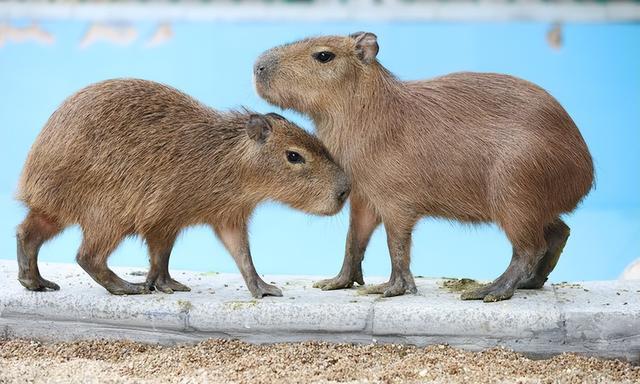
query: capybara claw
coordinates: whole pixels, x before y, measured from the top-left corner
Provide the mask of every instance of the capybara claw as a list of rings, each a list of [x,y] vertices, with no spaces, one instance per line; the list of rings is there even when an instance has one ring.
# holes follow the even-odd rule
[[[365,294],[383,294],[389,288],[390,284],[391,283],[386,283],[378,284],[366,286],[366,285],[362,287],[358,288],[358,293]]]
[[[60,290],[60,286],[53,282],[47,280],[41,277],[38,277],[34,279],[28,278],[18,278],[19,282],[27,289],[33,291],[45,291],[50,290],[55,291]]]
[[[366,294],[381,294],[385,297],[391,297],[403,295],[406,293],[410,293],[413,294],[417,293],[417,288],[415,284],[412,279],[406,279],[399,277],[393,277],[390,281],[385,283],[359,288],[359,292]]]
[[[397,279],[394,283],[389,286],[383,293],[383,297],[391,297],[403,295],[406,293],[410,293],[413,294],[417,293],[417,289],[414,283],[408,283],[402,279]]]
[[[167,286],[155,286],[156,290],[162,292],[166,294],[173,294],[174,292],[175,291],[171,288]]]
[[[461,294],[461,300],[482,300],[485,302],[495,302],[508,299],[512,297],[514,293],[515,289],[509,285],[505,284],[497,284],[493,283],[474,290],[466,291]]]
[[[107,287],[107,289],[111,294],[118,295],[130,295],[149,294],[152,292],[145,283],[126,283],[124,284]]]
[[[322,289],[323,291],[341,289],[345,289],[352,288],[354,283],[354,279],[349,279],[340,276],[329,279],[321,280],[314,283],[312,287]],[[365,283],[361,279],[362,285]]]
[[[265,283],[266,282],[259,282],[255,288],[250,288],[250,291],[253,297],[260,299],[266,296],[271,296],[282,297],[283,295],[282,291],[277,286]]]
[[[404,288],[405,287],[394,287],[393,289],[389,289],[383,292],[383,296],[386,297],[391,297],[404,295],[406,291]]]
[[[482,300],[486,303],[492,302],[496,302],[509,299],[513,296],[515,290],[511,289],[509,290],[505,290],[488,294]]]
[[[187,292],[191,291],[191,288],[171,278],[166,279],[158,279],[152,284],[155,289],[164,293],[171,294],[175,292]]]

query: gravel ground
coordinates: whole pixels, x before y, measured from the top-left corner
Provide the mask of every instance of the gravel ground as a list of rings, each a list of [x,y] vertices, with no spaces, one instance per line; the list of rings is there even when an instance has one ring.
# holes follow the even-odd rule
[[[385,383],[408,382],[461,383],[494,383],[498,382],[537,383],[640,383],[640,367],[621,361],[597,359],[565,354],[546,360],[533,360],[508,350],[496,348],[481,352],[469,352],[442,345],[423,348],[401,345],[357,345],[310,342],[267,345],[254,345],[232,340],[216,340],[212,339],[195,345],[167,347],[119,341],[85,341],[69,343],[41,343],[25,340],[0,340],[0,383],[42,383],[46,382],[71,383],[158,383],[167,382],[190,383],[290,383],[332,382]]]

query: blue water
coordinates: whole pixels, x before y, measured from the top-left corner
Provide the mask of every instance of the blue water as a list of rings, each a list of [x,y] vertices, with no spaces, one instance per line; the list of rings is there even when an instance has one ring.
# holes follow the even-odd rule
[[[360,30],[374,31],[379,37],[381,62],[403,79],[424,78],[460,70],[503,72],[526,78],[546,88],[565,106],[580,128],[594,156],[597,173],[597,186],[567,223],[573,228],[571,237],[551,280],[615,279],[629,262],[640,257],[640,62],[640,24],[571,24],[564,27],[564,46],[558,52],[549,47],[544,37],[549,25],[536,23],[470,24],[448,23],[174,23],[175,37],[163,46],[148,49],[143,45],[154,29],[154,24],[137,24],[143,38],[128,48],[101,43],[82,50],[77,44],[88,26],[84,23],[50,22],[41,25],[58,39],[53,46],[8,43],[0,49],[0,259],[15,259],[14,227],[20,223],[26,210],[12,199],[23,161],[35,137],[50,114],[65,97],[89,83],[113,77],[138,77],[168,83],[219,109],[244,105],[262,112],[277,110],[257,98],[251,84],[251,66],[258,53],[274,45],[315,34],[344,34]],[[334,275],[338,271],[343,255],[348,219],[347,210],[332,218],[311,217],[276,204],[267,204],[256,210],[251,227],[251,246],[259,273]],[[415,274],[433,276],[463,276],[491,280],[504,270],[512,252],[503,234],[493,226],[469,227],[427,218],[420,223],[414,234],[412,270]],[[208,228],[201,227],[186,230],[177,243],[171,259],[171,267],[207,271],[237,272],[234,262]],[[71,228],[42,248],[40,260],[72,262],[81,237],[78,228]],[[375,234],[365,258],[366,275],[387,275],[390,269],[384,234],[380,228]],[[146,250],[140,239],[129,239],[111,256],[110,265],[147,266]],[[310,130],[310,122],[295,114],[283,113]]]

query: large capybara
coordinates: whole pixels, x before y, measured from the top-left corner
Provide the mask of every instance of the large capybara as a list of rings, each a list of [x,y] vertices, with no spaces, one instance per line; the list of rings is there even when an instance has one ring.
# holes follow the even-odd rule
[[[113,294],[140,294],[155,289],[165,292],[188,291],[187,287],[172,279],[168,270],[169,256],[177,235],[185,227],[198,224],[210,225],[234,258],[252,295],[258,299],[266,295],[282,296],[280,289],[263,281],[254,268],[248,244],[247,225],[252,211],[262,200],[273,199],[314,214],[329,215],[340,211],[349,192],[350,184],[344,172],[333,160],[319,140],[277,114],[259,115],[247,111],[221,113],[205,106],[178,90],[155,82],[131,79],[103,81],[83,89],[66,100],[50,118],[31,148],[20,180],[18,196],[29,208],[28,215],[17,231],[17,255],[19,266],[19,281],[29,290],[59,289],[59,285],[41,278],[36,260],[40,246],[68,226],[78,223],[83,231],[83,241],[76,260],[93,279]],[[123,280],[107,267],[107,259],[124,237],[138,234],[147,242],[150,259],[150,269],[145,283],[135,284]]]
[[[495,301],[511,298],[516,288],[541,288],[555,266],[569,234],[569,229],[559,216],[573,210],[592,187],[594,174],[590,153],[574,122],[558,102],[539,86],[512,76],[488,73],[457,73],[422,81],[400,81],[376,60],[379,47],[374,33],[360,32],[349,36],[328,36],[308,39],[270,49],[259,57],[253,68],[257,93],[272,104],[304,113],[313,118],[319,137],[352,180],[351,213],[344,263],[337,277],[315,283],[322,289],[348,288],[355,282],[363,284],[361,262],[372,231],[383,221],[392,262],[392,273],[388,283],[369,288],[369,292],[393,296],[417,290],[409,268],[411,233],[418,219],[424,215],[472,223],[495,222],[503,229],[513,246],[512,260],[506,271],[492,283],[480,289],[463,293],[462,298]]]

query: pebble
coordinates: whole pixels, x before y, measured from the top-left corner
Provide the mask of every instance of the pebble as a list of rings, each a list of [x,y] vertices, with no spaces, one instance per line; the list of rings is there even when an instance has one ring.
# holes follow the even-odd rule
[[[81,383],[90,382],[125,383],[238,383],[249,382],[253,384],[264,383],[352,382],[357,383],[409,383],[428,382],[471,383],[519,382],[530,383],[572,383],[591,382],[614,383],[640,383],[640,367],[618,360],[606,360],[572,354],[562,354],[546,360],[532,359],[504,348],[494,348],[479,352],[471,352],[444,345],[434,345],[422,348],[407,345],[387,344],[370,344],[360,345],[311,342],[254,345],[235,340],[211,339],[194,345],[162,346],[120,341],[80,341],[69,343],[43,343],[27,340],[0,340],[0,383],[47,382]]]

